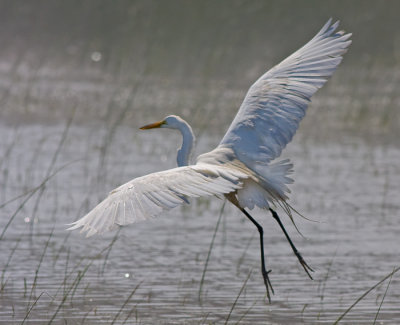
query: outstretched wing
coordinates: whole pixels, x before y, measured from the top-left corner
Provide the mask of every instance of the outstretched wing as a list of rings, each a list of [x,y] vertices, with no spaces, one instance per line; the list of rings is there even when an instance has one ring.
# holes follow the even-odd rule
[[[248,175],[230,168],[205,164],[180,167],[147,175],[133,180],[113,190],[106,199],[99,204],[85,216],[71,225],[70,230],[82,227],[81,232],[88,232],[87,237],[113,229],[118,225],[124,225],[147,219],[155,216],[166,210],[169,210],[187,201],[187,197],[196,197],[229,193],[242,187],[242,179],[249,177]]]
[[[301,120],[304,116],[311,97],[326,81],[335,71],[348,47],[352,43],[349,39],[352,34],[346,34],[342,31],[336,32],[339,22],[331,25],[331,18],[317,34],[314,38],[290,56],[267,72],[254,83],[249,90],[237,114],[220,145],[229,147],[234,150],[237,157],[249,167],[256,162],[267,163],[280,155],[283,148],[290,142],[298,127]]]

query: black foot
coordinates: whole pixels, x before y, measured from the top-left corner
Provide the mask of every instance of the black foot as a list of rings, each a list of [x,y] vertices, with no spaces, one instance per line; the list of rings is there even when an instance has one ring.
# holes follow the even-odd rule
[[[268,276],[271,271],[272,270],[265,271],[267,270],[262,270],[262,273],[267,294],[268,302],[271,303],[271,299],[270,290],[274,295],[274,290],[270,281],[269,276]]]
[[[300,253],[296,250],[295,249],[294,253],[298,259],[303,268],[311,280],[313,280],[313,278],[310,273],[310,272],[314,272],[314,271],[305,261]]]
[[[291,240],[278,215],[274,210],[270,208],[269,210],[276,221],[277,221],[285,235],[294,253],[298,259],[303,268],[311,280],[312,279],[313,279],[310,273],[315,271],[306,263],[304,259]]]

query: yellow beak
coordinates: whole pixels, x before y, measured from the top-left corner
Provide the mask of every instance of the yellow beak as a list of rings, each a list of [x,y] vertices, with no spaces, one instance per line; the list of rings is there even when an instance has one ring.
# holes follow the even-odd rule
[[[160,121],[153,123],[140,127],[141,130],[151,129],[155,128],[159,128],[164,124],[166,123],[165,120],[161,120],[163,121]]]

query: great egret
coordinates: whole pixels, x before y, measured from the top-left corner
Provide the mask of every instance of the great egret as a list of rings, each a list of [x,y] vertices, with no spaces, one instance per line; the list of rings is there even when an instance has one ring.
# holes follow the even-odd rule
[[[289,177],[293,166],[289,160],[272,161],[280,156],[282,150],[293,137],[301,120],[304,116],[311,97],[335,71],[351,42],[351,34],[346,34],[342,31],[336,32],[339,22],[331,24],[331,18],[314,37],[301,48],[260,77],[250,88],[236,116],[219,145],[212,151],[199,156],[195,164],[189,166],[189,158],[194,142],[194,137],[191,127],[180,117],[171,115],[159,122],[147,125],[140,129],[164,128],[177,129],[182,133],[183,143],[177,154],[178,168],[154,173],[134,179],[112,191],[109,196],[85,216],[71,225],[70,229],[80,228],[89,236],[141,220],[148,219],[188,201],[186,197],[195,197],[211,195],[223,195],[244,213],[247,218],[258,228],[261,248],[261,267],[268,298],[273,291],[265,265],[263,243],[263,229],[245,209],[252,209],[256,206],[270,211],[279,224],[299,261],[310,278],[311,269],[294,246],[274,208],[279,204],[292,219],[291,207],[287,202],[288,185],[294,181]]]

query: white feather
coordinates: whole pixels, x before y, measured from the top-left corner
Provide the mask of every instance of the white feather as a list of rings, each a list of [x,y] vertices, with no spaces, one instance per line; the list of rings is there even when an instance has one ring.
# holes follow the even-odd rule
[[[332,24],[330,19],[317,34],[305,45],[260,77],[250,88],[237,114],[218,147],[212,151],[198,157],[196,165],[187,166],[194,141],[194,137],[191,127],[181,117],[170,115],[162,121],[142,127],[145,129],[157,127],[179,129],[183,136],[183,143],[178,153],[177,162],[181,167],[137,178],[113,190],[110,195],[83,218],[75,222],[69,229],[81,228],[89,236],[112,229],[118,225],[123,225],[150,218],[188,201],[186,196],[193,197],[228,194],[229,199],[241,208],[252,208],[256,206],[267,209],[274,201],[285,201],[289,192],[287,185],[294,181],[289,177],[293,167],[289,160],[273,162],[291,140],[305,114],[312,95],[318,90],[335,71],[351,42],[350,35],[341,31],[337,32],[338,22]]]
[[[110,230],[119,225],[124,225],[156,216],[165,210],[169,210],[187,201],[186,196],[194,197],[223,194],[232,192],[242,187],[242,179],[250,177],[240,171],[221,166],[202,164],[197,165],[181,167],[151,174],[137,178],[119,187],[111,192],[108,197],[104,200],[85,216],[72,224],[69,230],[80,228],[90,236]]]

